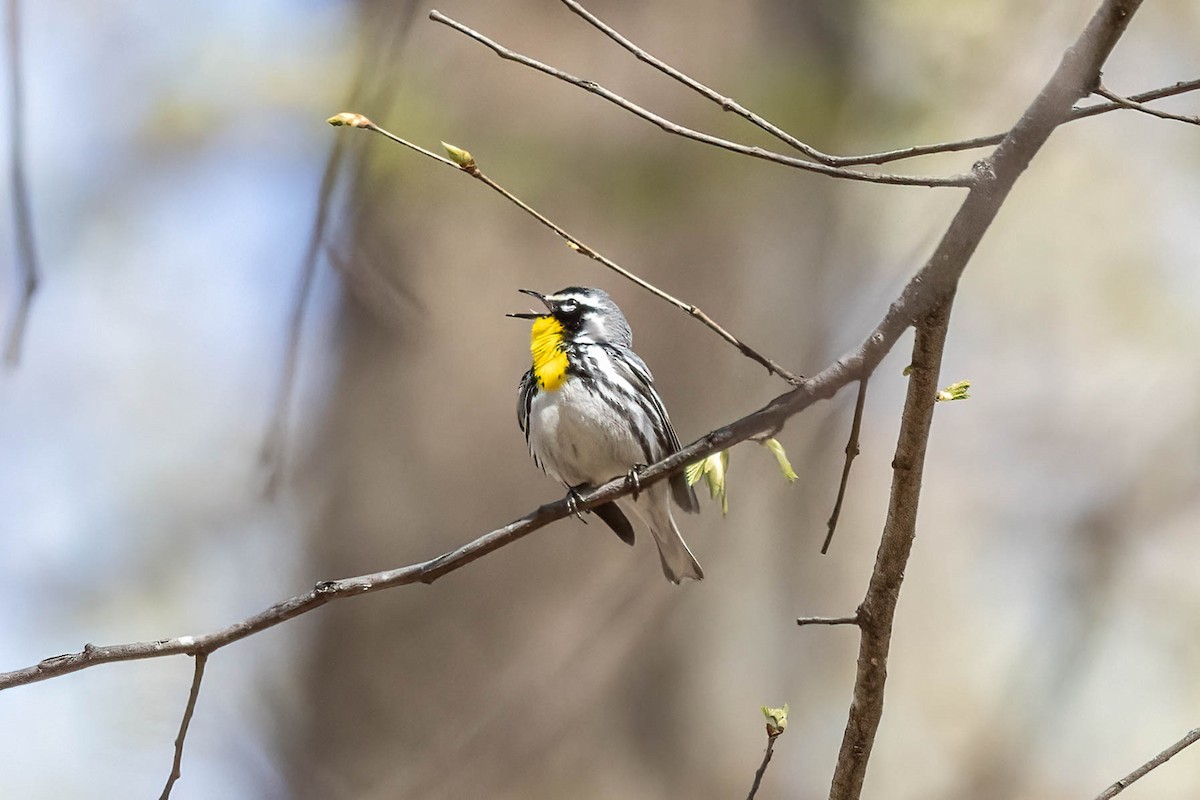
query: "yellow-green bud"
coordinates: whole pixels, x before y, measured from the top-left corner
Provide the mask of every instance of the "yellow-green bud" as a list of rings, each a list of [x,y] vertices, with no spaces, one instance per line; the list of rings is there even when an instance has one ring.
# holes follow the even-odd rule
[[[471,170],[476,169],[476,163],[472,155],[467,151],[445,142],[441,143],[449,158],[462,168],[466,170]]]
[[[766,720],[766,728],[768,736],[775,737],[779,735],[786,729],[788,713],[788,705],[786,702],[782,708],[772,708],[764,706],[760,707]]]

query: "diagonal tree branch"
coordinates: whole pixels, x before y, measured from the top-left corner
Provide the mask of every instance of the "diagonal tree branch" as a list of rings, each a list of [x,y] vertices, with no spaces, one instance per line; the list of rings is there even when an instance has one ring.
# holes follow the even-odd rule
[[[1007,132],[1003,132],[974,138],[928,145],[912,146],[889,151],[855,156],[833,156],[834,163],[840,166],[887,163],[899,160],[940,153],[956,152],[997,145],[1007,136]],[[1125,99],[1140,103],[1200,90],[1200,79],[1178,82],[1172,85],[1132,95]],[[1066,122],[1072,122],[1129,107],[1116,102],[1106,102],[1073,109]]]
[[[1095,89],[1095,93],[1122,107],[1137,111],[1166,120],[1178,121],[1194,125],[1200,125],[1200,117],[1181,115],[1163,111],[1149,107],[1138,101],[1115,94],[1101,84]]]
[[[859,454],[859,440],[868,384],[868,378],[860,380],[849,436],[845,450],[845,459],[834,506],[827,524],[827,533],[821,548],[821,554],[827,554],[838,523],[846,492],[853,461]]]
[[[719,93],[641,48],[590,12],[575,0],[560,0],[573,12],[641,60],[719,105],[723,109],[738,115],[818,162],[827,166],[840,167],[887,163],[914,157],[975,149],[999,144],[1008,132],[944,143],[914,146],[876,153],[848,156],[826,154],[744,107],[732,98]],[[1153,115],[1195,124],[1197,118],[1171,114],[1143,107],[1144,102],[1200,89],[1200,80],[1192,80],[1126,97],[1103,95],[1113,102],[1074,109],[1069,122],[1124,108],[1140,110]]]
[[[747,357],[765,367],[769,373],[777,375],[792,385],[798,385],[802,378],[749,346],[729,332],[698,307],[678,299],[604,256],[523,201],[480,170],[474,158],[466,151],[443,144],[456,155],[456,160],[449,159],[412,143],[380,127],[361,114],[341,113],[327,120],[334,126],[349,126],[372,131],[443,164],[462,171],[491,188],[563,239],[572,250],[597,262],[692,316],[712,330]]]
[[[644,50],[590,12],[575,0],[561,0],[567,8],[641,60],[717,104],[724,110],[734,113],[814,160],[829,166],[836,166],[837,157],[828,155],[805,143],[768,120],[747,109],[731,98],[719,93]]]
[[[944,343],[957,279],[999,210],[1012,187],[1056,127],[1069,119],[1074,102],[1094,88],[1102,66],[1142,0],[1104,0],[1075,44],[1069,48],[1049,81],[994,153],[976,168],[989,177],[971,190],[921,274],[930,272],[930,283],[919,283],[920,274],[904,291],[932,291],[935,300],[917,324],[909,386],[893,467],[891,498],[874,569],[859,614],[861,637],[853,698],[830,790],[830,800],[856,800],[860,797],[870,754],[882,715],[892,623],[916,529],[916,513]]]
[[[1121,793],[1132,784],[1163,764],[1183,750],[1200,740],[1200,727],[1191,730],[1181,739],[1170,746],[1123,778],[1115,782],[1099,795],[1095,800],[1109,800]]]
[[[847,384],[869,377],[903,332],[918,320],[923,320],[920,353],[936,351],[936,329],[926,317],[933,312],[948,314],[949,304],[963,270],[1014,183],[1055,127],[1070,117],[1072,103],[1094,84],[1100,68],[1141,0],[1106,0],[1074,47],[1069,50],[1055,74],[992,157],[976,166],[981,182],[972,189],[931,258],[913,278],[859,347],[755,412],[714,431],[642,472],[639,483],[643,487],[682,470],[687,464],[779,426],[820,399],[828,399]],[[45,659],[36,665],[0,674],[0,690],[74,672],[104,663],[187,654],[209,653],[335,600],[418,582],[429,583],[570,514],[566,498],[546,505],[451,552],[425,562],[342,580],[321,582],[309,592],[284,600],[249,618],[207,635],[107,646],[86,645],[82,651]],[[860,787],[866,762],[858,756],[869,752],[876,725],[861,728],[848,723],[834,783]],[[915,358],[909,396],[913,404],[933,401],[939,362]],[[622,477],[583,495],[577,506],[583,511],[633,492],[634,488]],[[872,616],[856,615],[864,628],[880,624],[874,592],[893,588],[887,574],[873,580],[864,605]],[[894,537],[907,535],[900,525],[886,525],[880,552],[891,550]],[[926,374],[929,390],[914,394],[917,377]],[[849,793],[834,791],[833,797],[857,797],[857,789]],[[867,670],[887,670],[884,661]],[[861,670],[856,688],[865,680]]]
[[[752,785],[747,796],[747,800],[754,800],[771,759],[772,759],[775,742],[779,735],[778,733],[772,734],[768,733],[767,740],[767,744],[762,762],[755,773]]]
[[[23,78],[22,71],[19,0],[7,0],[7,39],[9,55],[10,171],[10,192],[12,201],[17,254],[16,259],[20,289],[16,308],[8,331],[4,354],[5,363],[12,368],[18,363],[33,297],[38,287],[40,276],[39,262],[33,229],[32,208],[28,183],[25,171]]]
[[[171,772],[160,796],[160,800],[168,800],[174,785],[181,776],[182,757],[185,740],[196,705],[208,655],[204,653],[199,653],[194,656],[194,675],[186,706],[174,747],[174,758]]]
[[[310,591],[279,602],[253,616],[208,634],[106,646],[86,645],[81,651],[48,658],[28,667],[0,674],[0,690],[48,679],[107,663],[211,652],[309,612],[329,602],[413,583],[430,583],[571,513],[566,498],[547,504],[448,553],[420,563],[346,579],[320,582]],[[914,320],[924,317],[943,298],[941,287],[954,285],[966,262],[949,259],[933,259],[923,267],[891,305],[881,321],[855,349],[758,410],[710,433],[673,455],[639,472],[639,486],[643,488],[681,470],[688,464],[767,431],[776,431],[789,419],[820,400],[829,399],[843,387],[871,374]],[[635,487],[621,477],[582,495],[576,505],[582,511],[632,493]]]
[[[806,171],[852,180],[892,185],[935,187],[970,187],[976,178],[970,174],[946,176],[912,176],[864,172],[834,167],[713,136],[675,123],[630,101],[593,81],[582,79],[507,48],[476,31],[434,10],[430,12],[430,19],[452,28],[486,46],[503,59],[518,63],[583,89],[608,101],[659,127],[666,132],[733,152]]]

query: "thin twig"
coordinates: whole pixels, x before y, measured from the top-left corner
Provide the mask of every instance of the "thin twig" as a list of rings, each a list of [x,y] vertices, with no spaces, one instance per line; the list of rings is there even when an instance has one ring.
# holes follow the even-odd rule
[[[16,262],[20,287],[17,303],[7,336],[4,355],[5,364],[11,368],[18,364],[33,297],[38,287],[40,276],[39,262],[33,229],[32,209],[27,178],[25,173],[23,84],[19,0],[8,0],[9,100],[10,134],[10,190],[12,201],[17,254]]]
[[[828,166],[834,166],[837,159],[814,148],[757,114],[747,109],[730,97],[717,92],[644,50],[590,12],[575,0],[561,0],[569,9],[642,61],[650,65],[717,104],[724,110],[737,114],[766,132],[813,159]]]
[[[461,150],[465,157],[462,163],[441,156],[404,139],[377,125],[361,114],[343,113],[330,119],[331,124],[357,127],[377,133],[395,142],[473,177],[498,193],[566,241],[570,249],[599,263],[697,319],[746,356],[793,385],[798,385],[803,379],[747,345],[724,328],[699,308],[674,297],[604,256],[527,204],[480,170],[473,157]]]
[[[177,736],[175,741],[173,766],[164,788],[160,796],[160,800],[168,800],[175,782],[181,777],[181,767],[184,743],[196,705],[208,655],[202,651],[195,655],[194,672],[193,679],[187,703]]]
[[[838,617],[821,617],[817,616],[809,617],[801,617],[796,620],[798,626],[840,626],[844,625],[859,626],[862,624],[859,616]]]
[[[338,176],[345,147],[340,137],[334,144],[326,163],[320,186],[318,204],[304,259],[289,322],[287,342],[282,375],[271,419],[260,450],[260,460],[267,471],[263,494],[268,498],[274,496],[282,479],[285,463],[289,414],[295,387],[302,334],[318,260],[327,227],[334,185]]]
[[[1100,83],[1095,90],[1095,93],[1123,107],[1134,110],[1156,117],[1167,120],[1178,121],[1194,125],[1200,125],[1200,117],[1180,115],[1155,109],[1135,100],[1118,95],[1107,89]]]
[[[916,531],[917,509],[949,315],[958,279],[939,288],[910,282],[905,291],[934,292],[935,304],[917,319],[909,384],[893,464],[893,479],[888,511],[874,567],[859,613],[861,634],[853,696],[831,786],[830,800],[858,800],[882,715],[891,636],[899,596]],[[990,178],[970,191],[922,272],[960,274],[1017,180],[1058,125],[1069,119],[1074,102],[1094,88],[1102,67],[1142,0],[1104,0],[1074,45],[1067,50],[1052,76],[993,154],[976,168]],[[947,269],[946,262],[962,266]]]
[[[593,81],[582,79],[502,46],[480,33],[434,10],[430,12],[430,19],[452,28],[486,46],[502,59],[515,62],[588,91],[659,127],[666,132],[733,152],[815,173],[852,180],[892,185],[934,187],[971,187],[975,181],[974,174],[962,174],[947,176],[913,176],[864,172],[833,167],[754,146],[745,145],[691,129],[673,122],[630,101]]]
[[[1200,728],[1194,728],[1181,739],[1123,778],[1114,783],[1098,796],[1095,800],[1109,800],[1122,792],[1132,784],[1163,764],[1189,746],[1200,740]]]
[[[769,733],[766,750],[762,762],[755,774],[752,786],[746,800],[753,800],[758,790],[766,770],[772,758],[774,745],[779,733],[773,735]]]
[[[859,439],[862,419],[866,398],[868,379],[866,377],[860,382],[849,436],[845,450],[845,458],[837,495],[834,507],[827,524],[827,533],[821,549],[821,554],[827,554],[829,548],[837,526],[847,488],[853,460],[859,455]]]
[[[849,166],[869,164],[881,164],[916,157],[940,153],[956,152],[997,145],[1007,136],[1007,131],[969,139],[926,145],[911,146],[894,150],[855,156],[833,156],[833,163],[839,166]],[[1200,90],[1200,79],[1181,82],[1129,96],[1127,100],[1140,103]],[[1075,108],[1064,122],[1071,122],[1130,107],[1114,101]]]

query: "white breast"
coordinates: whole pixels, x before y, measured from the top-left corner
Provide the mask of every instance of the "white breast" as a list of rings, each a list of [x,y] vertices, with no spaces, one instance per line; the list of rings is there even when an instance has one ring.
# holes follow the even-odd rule
[[[576,378],[569,378],[558,390],[553,392],[539,391],[532,400],[529,424],[531,449],[550,475],[572,486],[584,483],[596,485],[625,474],[635,465],[646,460],[641,447],[620,414],[605,403],[593,397],[582,381]]]

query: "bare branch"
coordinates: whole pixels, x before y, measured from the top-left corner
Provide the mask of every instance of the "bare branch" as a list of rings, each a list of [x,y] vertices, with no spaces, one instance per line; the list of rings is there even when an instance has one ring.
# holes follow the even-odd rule
[[[839,617],[822,617],[818,616],[806,617],[801,617],[796,620],[798,626],[840,626],[844,625],[861,626],[861,618],[856,614],[855,616]]]
[[[1135,100],[1115,94],[1099,83],[1094,92],[1120,106],[1137,111],[1166,120],[1178,121],[1194,125],[1200,125],[1200,117],[1180,115],[1151,108]]]
[[[593,81],[582,79],[507,48],[466,26],[434,10],[430,12],[430,19],[453,28],[487,47],[503,59],[518,63],[588,91],[654,124],[666,132],[733,152],[807,171],[852,180],[892,185],[936,187],[971,187],[976,179],[971,173],[948,176],[911,176],[864,172],[833,167],[780,153],[723,139],[682,126],[637,105]]]
[[[767,741],[767,746],[761,763],[755,774],[753,782],[746,800],[753,800],[760,786],[763,777],[772,757],[774,745],[779,733],[772,734],[768,732]]]
[[[952,297],[918,324],[907,397],[894,459],[892,492],[883,534],[865,599],[855,618],[861,633],[856,679],[847,723],[830,792],[830,800],[856,800],[859,796],[883,709],[888,657],[895,609],[916,530],[916,517],[942,353],[948,327]]]
[[[641,60],[719,105],[724,110],[737,114],[766,132],[813,159],[826,165],[835,166],[836,157],[828,155],[805,143],[776,125],[742,106],[731,98],[719,93],[666,63],[636,45],[574,0],[561,0],[569,9]]]
[[[86,645],[82,651],[48,658],[22,669],[0,674],[0,690],[56,677],[101,664],[185,654],[209,653],[337,600],[418,582],[429,583],[570,514],[566,498],[544,505],[517,520],[437,558],[404,567],[336,581],[322,581],[309,592],[279,602],[253,616],[209,634],[107,646]],[[954,287],[969,254],[959,250],[958,259],[934,257],[917,273],[861,345],[757,411],[712,432],[674,454],[638,473],[641,488],[682,470],[688,464],[767,431],[776,431],[790,418],[820,400],[829,399],[843,387],[870,375],[914,320],[924,317],[944,296],[944,286]],[[584,511],[630,493],[636,488],[622,477],[582,495],[576,506]],[[440,161],[442,157],[422,151]]]
[[[957,141],[926,145],[912,146],[894,150],[856,156],[833,156],[833,163],[839,166],[848,166],[868,164],[881,164],[916,157],[940,153],[955,152],[997,145],[1007,136],[1007,131],[990,135]],[[1178,82],[1170,86],[1147,91],[1131,96],[1127,100],[1139,103],[1200,90],[1200,79]],[[1108,102],[1072,109],[1070,116],[1063,122],[1071,122],[1130,107],[1116,102]]]
[[[1104,0],[1075,44],[1069,48],[1049,81],[990,158],[977,165],[980,172],[990,177],[971,190],[928,263],[904,291],[932,292],[935,302],[917,321],[910,379],[893,466],[893,479],[889,507],[875,565],[859,614],[861,637],[853,697],[830,791],[830,800],[856,800],[860,797],[867,766],[883,710],[888,655],[895,610],[916,530],[916,514],[943,350],[957,279],[1019,176],[1058,125],[1069,119],[1073,104],[1096,84],[1102,66],[1142,0]],[[927,284],[920,280],[924,273],[930,273]]]
[[[455,148],[462,162],[443,157],[410,142],[378,126],[361,114],[343,113],[331,118],[330,123],[336,125],[346,125],[371,131],[446,165],[466,173],[500,194],[563,239],[572,250],[597,262],[692,316],[712,330],[746,356],[793,385],[798,385],[803,379],[747,345],[724,328],[699,308],[674,297],[604,256],[523,201],[480,170],[475,160],[468,152]]]
[[[207,659],[207,653],[196,653],[193,679],[187,703],[175,743],[174,756],[172,769],[165,786],[159,800],[168,800],[175,783],[181,776],[181,766],[184,743],[196,705]]]
[[[11,180],[10,184],[17,252],[16,260],[20,290],[16,308],[8,331],[4,357],[5,363],[11,368],[18,364],[33,297],[38,287],[40,275],[39,261],[35,242],[29,188],[25,172],[23,79],[22,68],[19,0],[8,0],[9,91],[10,143],[9,159]]]
[[[1181,739],[1164,750],[1152,759],[1139,767],[1123,778],[1114,783],[1098,796],[1095,800],[1109,800],[1122,792],[1132,784],[1163,764],[1189,746],[1200,740],[1200,728],[1194,728]]]
[[[865,405],[868,379],[864,378],[860,383],[849,436],[845,450],[845,460],[834,507],[827,524],[827,534],[821,549],[821,554],[826,554],[833,538],[840,515],[848,483],[852,462],[859,453],[859,438],[863,413]]]

